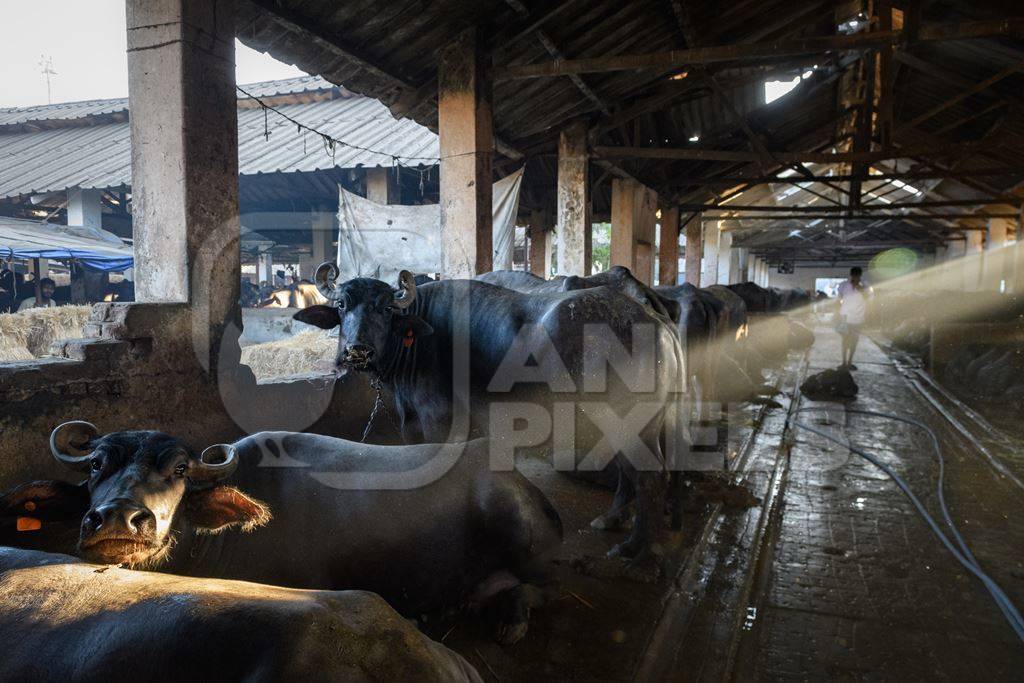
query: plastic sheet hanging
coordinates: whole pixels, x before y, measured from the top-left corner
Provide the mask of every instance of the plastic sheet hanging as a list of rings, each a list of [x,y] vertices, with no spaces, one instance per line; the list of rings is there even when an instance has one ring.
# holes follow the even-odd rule
[[[360,277],[376,278],[393,284],[401,270],[406,269],[414,273],[434,274],[442,271],[442,251],[440,229],[440,210],[438,205],[407,206],[379,204],[340,188],[338,223],[339,233],[337,258],[340,271],[339,281]],[[511,269],[515,227],[523,168],[493,184],[493,269]]]

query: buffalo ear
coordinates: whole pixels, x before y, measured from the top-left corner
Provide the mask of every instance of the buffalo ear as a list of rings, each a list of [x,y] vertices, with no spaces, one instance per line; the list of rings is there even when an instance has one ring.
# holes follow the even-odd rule
[[[90,496],[86,483],[72,484],[57,480],[38,480],[19,485],[0,496],[0,516],[25,516],[52,521],[60,521],[74,519],[81,520],[90,506]]]
[[[199,532],[216,533],[237,526],[243,531],[250,531],[269,522],[272,517],[270,510],[266,505],[248,496],[235,487],[219,485],[210,488],[197,490],[187,493],[185,516]]]
[[[332,329],[340,324],[340,318],[336,307],[327,305],[316,305],[302,309],[292,316],[297,321],[324,329]]]
[[[675,300],[668,297],[657,295],[660,302],[665,309],[668,315],[672,321],[678,323],[681,315],[681,307],[678,301]]]

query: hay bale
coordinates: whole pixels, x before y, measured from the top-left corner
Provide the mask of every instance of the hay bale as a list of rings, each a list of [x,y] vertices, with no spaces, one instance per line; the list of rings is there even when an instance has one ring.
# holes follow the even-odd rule
[[[251,368],[258,381],[262,381],[273,378],[318,371],[331,366],[337,350],[338,341],[323,331],[314,330],[301,333],[286,339],[248,346],[242,349],[241,362]]]
[[[84,325],[88,319],[91,309],[90,305],[75,305],[50,308],[31,309],[16,313],[0,314],[0,358],[7,360],[24,360],[48,355],[51,344],[56,340],[81,338]]]

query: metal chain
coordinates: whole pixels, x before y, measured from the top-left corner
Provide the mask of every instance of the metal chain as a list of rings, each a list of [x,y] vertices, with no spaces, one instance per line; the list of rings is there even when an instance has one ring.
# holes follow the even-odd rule
[[[376,417],[384,404],[382,397],[382,383],[379,377],[375,376],[370,379],[370,385],[374,388],[376,393],[374,405],[365,427],[360,442],[365,443],[371,430]]]

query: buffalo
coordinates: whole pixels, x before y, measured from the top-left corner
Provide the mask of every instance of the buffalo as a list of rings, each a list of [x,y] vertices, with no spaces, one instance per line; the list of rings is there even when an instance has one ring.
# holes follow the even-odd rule
[[[102,435],[88,422],[70,422],[57,427],[50,437],[54,458],[87,476],[84,482],[35,481],[16,488],[0,499],[0,514],[7,526],[30,509],[54,543],[68,540],[67,524],[79,526],[75,553],[89,561],[193,576],[244,580],[300,588],[372,590],[406,616],[459,607],[471,602],[491,608],[501,642],[513,643],[525,634],[529,612],[550,584],[548,560],[561,543],[561,520],[544,495],[516,471],[491,472],[486,442],[447,445],[371,446],[318,435],[276,432],[257,433],[232,444],[211,446],[198,456],[179,439],[154,431],[126,431]]]
[[[0,630],[8,641],[0,661],[0,681],[173,681],[388,680],[481,681],[479,674],[462,657],[423,635],[375,594],[358,591],[306,591],[235,581],[200,579],[140,572],[85,563],[74,557],[0,546]]]
[[[509,453],[551,454],[558,470],[614,471],[618,484],[611,511],[594,521],[595,527],[610,528],[623,521],[630,502],[636,500],[637,512],[630,536],[609,553],[633,559],[645,554],[661,530],[667,467],[661,436],[666,422],[678,428],[680,378],[686,376],[682,352],[671,322],[645,304],[609,285],[553,292],[540,288],[531,295],[475,280],[446,280],[417,286],[409,272],[401,272],[397,288],[375,279],[359,278],[338,284],[335,264],[325,263],[317,270],[317,285],[332,304],[303,309],[294,318],[325,329],[340,328],[336,366],[338,372],[361,371],[372,375],[391,390],[405,441],[440,441],[488,435]],[[672,438],[669,453],[679,441]]]

